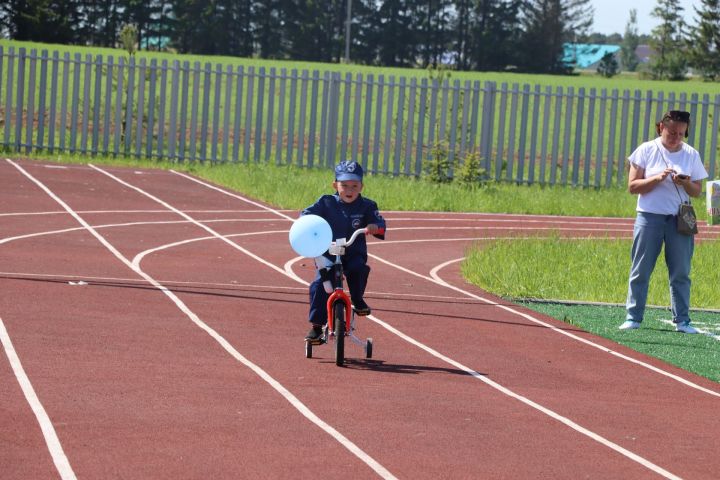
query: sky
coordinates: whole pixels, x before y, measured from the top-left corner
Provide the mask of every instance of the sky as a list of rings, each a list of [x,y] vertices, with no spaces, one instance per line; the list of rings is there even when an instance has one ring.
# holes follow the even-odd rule
[[[630,16],[630,9],[635,8],[637,12],[637,25],[639,34],[648,34],[661,22],[650,14],[657,4],[657,0],[590,0],[595,10],[593,26],[589,29],[593,32],[605,34],[619,33],[623,35]],[[696,17],[693,5],[699,8],[702,3],[698,0],[677,0],[677,4],[684,8],[683,13],[686,22],[690,24],[696,24]]]

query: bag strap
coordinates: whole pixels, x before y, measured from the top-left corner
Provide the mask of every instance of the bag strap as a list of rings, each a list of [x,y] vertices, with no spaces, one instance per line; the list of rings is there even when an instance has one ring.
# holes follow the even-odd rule
[[[681,205],[683,203],[691,204],[691,202],[689,194],[688,193],[688,198],[687,200],[683,200],[682,196],[676,184],[673,181],[673,186],[674,186],[679,197],[681,201]],[[657,145],[656,146],[660,154],[662,159],[668,168],[670,168],[670,166],[666,159],[663,151],[661,147]]]

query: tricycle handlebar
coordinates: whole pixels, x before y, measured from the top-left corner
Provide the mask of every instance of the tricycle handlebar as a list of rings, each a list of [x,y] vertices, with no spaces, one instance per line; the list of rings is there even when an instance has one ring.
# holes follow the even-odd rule
[[[361,228],[354,231],[349,240],[342,238],[338,239],[332,243],[329,249],[329,253],[332,255],[343,255],[345,248],[353,244],[357,237],[363,234],[368,234],[368,228]],[[381,234],[384,233],[384,229],[379,229],[377,233]]]
[[[353,233],[350,238],[345,244],[345,246],[349,246],[352,245],[359,235],[363,234],[367,234],[367,228],[362,228],[353,232]]]

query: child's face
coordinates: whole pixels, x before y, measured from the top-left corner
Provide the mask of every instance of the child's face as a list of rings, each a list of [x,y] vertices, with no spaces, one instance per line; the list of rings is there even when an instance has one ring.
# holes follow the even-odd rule
[[[350,203],[357,199],[361,192],[363,188],[363,183],[359,181],[349,180],[344,181],[337,181],[333,182],[333,187],[338,193],[341,200],[346,203]]]

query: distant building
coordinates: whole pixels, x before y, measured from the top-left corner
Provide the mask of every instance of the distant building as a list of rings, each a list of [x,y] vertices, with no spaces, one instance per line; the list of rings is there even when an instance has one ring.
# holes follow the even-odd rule
[[[563,61],[564,63],[577,69],[595,69],[600,61],[606,53],[611,53],[617,55],[621,47],[617,45],[567,43],[564,46]]]
[[[654,52],[649,45],[638,45],[635,51],[636,55],[638,59],[641,64],[645,64],[649,62],[650,58]]]

